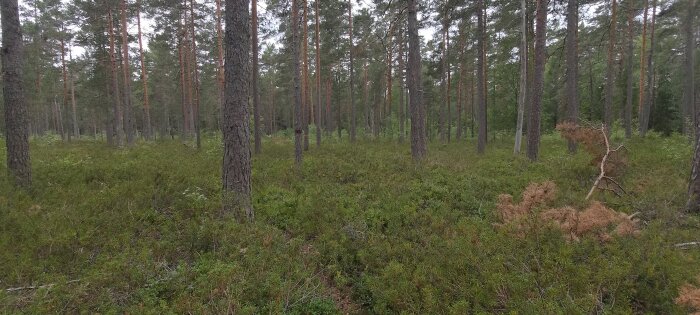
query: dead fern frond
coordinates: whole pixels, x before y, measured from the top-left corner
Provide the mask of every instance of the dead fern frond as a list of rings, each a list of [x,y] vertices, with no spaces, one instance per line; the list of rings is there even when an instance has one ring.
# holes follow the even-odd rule
[[[691,314],[700,315],[700,288],[694,285],[690,284],[685,284],[680,288],[679,292],[679,296],[675,299],[675,303],[680,306],[695,310],[696,312]],[[700,275],[697,280],[700,282]]]

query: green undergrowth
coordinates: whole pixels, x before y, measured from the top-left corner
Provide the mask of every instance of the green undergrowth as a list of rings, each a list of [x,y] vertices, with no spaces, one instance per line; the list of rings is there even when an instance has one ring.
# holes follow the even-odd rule
[[[419,165],[413,164],[408,144],[363,140],[353,145],[335,139],[305,153],[303,169],[295,170],[292,143],[284,137],[265,138],[262,154],[254,157],[253,183],[256,223],[243,225],[221,214],[220,168],[222,151],[219,137],[207,137],[200,151],[173,140],[118,150],[92,140],[70,143],[36,138],[32,144],[34,187],[28,192],[14,190],[5,176],[0,176],[0,301],[3,313],[120,313],[145,314],[192,313],[258,313],[329,314],[351,312],[385,314],[451,314],[506,313],[539,314],[639,313],[680,314],[686,312],[673,303],[680,285],[700,274],[700,251],[675,249],[674,244],[696,240],[700,227],[699,218],[682,215],[692,150],[686,139],[679,136],[627,140],[629,166],[618,179],[628,193],[620,198],[596,192],[595,198],[618,211],[637,215],[643,232],[636,238],[616,238],[604,244],[593,238],[571,243],[553,228],[543,227],[518,238],[494,227],[497,195],[505,193],[518,197],[529,182],[554,181],[559,191],[556,205],[585,206],[584,199],[597,174],[585,152],[568,156],[565,142],[553,134],[543,138],[539,163],[513,156],[510,139],[492,141],[483,157],[476,154],[473,139],[461,143],[431,144],[428,159]]]

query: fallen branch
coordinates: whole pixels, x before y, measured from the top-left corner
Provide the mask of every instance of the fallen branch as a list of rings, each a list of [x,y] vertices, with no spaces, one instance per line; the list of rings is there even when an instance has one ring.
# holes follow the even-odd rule
[[[674,247],[685,250],[690,248],[693,247],[700,247],[700,241],[696,242],[690,242],[675,244]]]
[[[8,292],[13,292],[27,290],[33,290],[46,288],[50,288],[56,285],[52,283],[52,284],[41,285],[35,286],[30,286],[18,287],[4,289]],[[74,279],[76,280],[71,280],[66,282],[65,284],[75,283],[80,281],[80,279]]]
[[[606,130],[605,124],[603,124],[600,130],[603,136],[606,152],[601,161],[599,167],[600,173],[590,190],[585,199],[585,200],[589,200],[597,188],[601,190],[607,190],[611,191],[618,196],[622,196],[618,191],[619,189],[622,193],[626,193],[620,184],[612,178],[606,175],[605,167],[608,160],[612,154],[625,147],[621,145],[614,149],[611,149],[608,137]],[[617,191],[615,188],[601,187],[601,182],[605,181],[612,183],[617,187]]]

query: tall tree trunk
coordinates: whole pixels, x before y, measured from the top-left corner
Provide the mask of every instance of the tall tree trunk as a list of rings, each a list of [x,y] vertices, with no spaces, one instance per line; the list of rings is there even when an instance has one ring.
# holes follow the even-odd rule
[[[245,215],[248,220],[254,220],[254,213],[251,200],[251,160],[248,103],[249,91],[250,37],[249,0],[226,0],[225,14],[226,18],[225,44],[226,48],[225,77],[225,99],[222,123],[224,149],[222,178],[224,195],[223,202],[223,209],[227,212],[238,212]]]
[[[528,31],[527,26],[527,0],[521,0],[521,28],[520,57],[520,83],[518,97],[518,110],[516,126],[516,130],[514,150],[514,154],[519,154],[521,150],[524,120],[524,116],[528,86],[528,56],[527,33]]]
[[[69,73],[70,87],[71,106],[72,114],[72,118],[73,134],[76,139],[79,139],[80,135],[78,118],[77,111],[77,105],[75,95],[75,88],[74,79],[72,73]],[[72,53],[70,53],[70,60],[72,63]]]
[[[616,32],[617,10],[617,0],[612,0],[611,11],[611,18],[609,34],[609,41],[607,55],[606,80],[605,90],[604,111],[603,121],[606,127],[606,133],[611,134],[613,127],[613,113],[614,83],[614,69],[615,65],[614,58],[614,54],[616,42]]]
[[[302,15],[302,21],[303,25],[302,32],[302,102],[303,114],[304,136],[304,150],[309,151],[309,130],[311,107],[311,101],[309,91],[309,69],[308,46],[308,5],[307,0],[302,0],[301,5],[303,6]]]
[[[65,42],[62,33],[61,36],[60,42],[61,46],[61,63],[63,82],[63,89],[62,107],[67,107],[68,103],[68,76],[65,57]],[[61,134],[63,138],[63,131]],[[70,139],[70,135],[68,138]]]
[[[390,140],[393,136],[392,131],[392,126],[391,117],[393,98],[393,38],[394,27],[392,24],[389,29],[389,33],[387,35],[388,39],[387,52],[387,67],[386,106],[386,133]]]
[[[200,116],[199,112],[200,106],[200,90],[198,66],[195,23],[195,16],[194,12],[195,0],[190,0],[190,28],[192,48],[191,56],[192,60],[191,62],[192,68],[192,83],[194,91],[193,95],[192,118],[193,124],[195,131],[196,143],[197,149],[201,148],[201,139]]]
[[[408,63],[409,83],[411,122],[411,146],[413,159],[417,161],[423,160],[427,155],[425,119],[425,106],[423,102],[422,72],[420,49],[420,42],[418,34],[417,9],[416,0],[408,0],[408,25],[409,47],[409,58]]]
[[[695,0],[688,0],[688,7],[683,25],[683,30],[685,38],[684,75],[683,100],[684,106],[684,133],[692,138],[692,129],[695,116],[695,107],[694,109],[695,98],[695,36],[693,27],[695,14],[697,14],[696,4]]]
[[[348,0],[348,8],[349,30],[349,41],[350,45],[349,52],[349,57],[350,65],[349,63],[350,79],[350,114],[351,118],[350,127],[350,142],[354,143],[356,139],[356,110],[354,98],[354,54],[353,23],[352,4],[352,0]]]
[[[217,43],[217,49],[218,53],[217,60],[217,73],[219,93],[219,107],[217,112],[219,115],[219,119],[217,119],[217,124],[221,125],[221,109],[223,108],[224,100],[224,88],[225,84],[224,75],[224,59],[223,36],[222,21],[221,4],[221,0],[216,0],[216,21]]]
[[[23,60],[24,56],[22,38],[22,33],[17,0],[4,0],[0,5],[0,15],[2,27],[2,54],[3,94],[4,101],[7,157],[8,173],[15,185],[27,188],[32,184],[31,167],[29,149],[29,119],[24,96],[23,81]]]
[[[131,77],[129,67],[128,37],[127,24],[127,7],[126,0],[122,0],[120,9],[121,13],[122,48],[122,65],[124,85],[123,89],[124,115],[124,128],[128,146],[132,146],[134,143],[134,132],[133,127],[134,127],[131,109]]]
[[[478,21],[477,40],[478,51],[477,54],[477,99],[478,104],[477,106],[478,133],[477,150],[479,154],[483,154],[485,151],[487,139],[486,94],[486,89],[485,74],[486,70],[485,59],[485,24],[483,10],[484,12],[484,0],[477,0],[477,17]]]
[[[302,102],[301,79],[301,69],[299,49],[300,49],[299,22],[299,4],[298,2],[303,0],[292,0],[291,29],[292,27],[292,45],[294,69],[294,114],[295,146],[295,161],[298,168],[301,168],[302,162],[303,131],[302,120]]]
[[[649,128],[651,108],[654,102],[654,93],[655,83],[653,61],[655,46],[655,23],[657,4],[657,0],[654,0],[652,6],[652,16],[650,32],[650,46],[647,58],[647,64],[646,69],[648,78],[650,79],[649,84],[646,85],[642,115],[640,119],[640,123],[643,127],[640,133],[644,137]]]
[[[184,32],[179,32],[184,36],[180,36],[178,46],[178,56],[180,80],[181,100],[182,122],[182,126],[181,135],[182,139],[188,138],[189,132],[189,120],[188,109],[187,84],[186,76],[187,68],[185,61]]]
[[[649,0],[644,0],[644,4],[643,25],[641,39],[642,39],[640,55],[640,78],[639,89],[638,108],[639,130],[641,136],[644,136],[646,132],[646,127],[643,122],[644,112],[644,107],[645,79],[645,63],[646,49],[648,12],[649,6]]]
[[[258,57],[259,53],[258,32],[257,0],[252,0],[251,22],[252,36],[252,80],[251,84],[252,90],[253,107],[254,135],[254,152],[257,154],[261,153],[261,132],[259,111],[260,103],[260,98],[258,86],[259,82],[259,61]]]
[[[145,63],[145,55],[143,51],[141,24],[140,14],[141,12],[141,4],[140,0],[138,1],[137,8],[137,19],[138,37],[139,49],[141,68],[141,78],[143,86],[143,93],[144,101],[143,99],[144,121],[144,136],[147,141],[153,140],[150,107],[149,97],[148,82],[148,78]]]
[[[448,50],[448,54],[446,57],[447,88],[446,91],[447,102],[446,115],[446,128],[445,128],[448,144],[451,140],[451,65],[449,61],[449,43],[450,39],[449,34],[449,28],[447,34],[446,45]]]
[[[567,74],[566,85],[567,121],[578,125],[579,102],[578,87],[578,0],[569,0],[567,10],[567,26],[566,49],[566,62]],[[568,144],[569,153],[575,153],[577,148],[576,143],[570,140]]]
[[[626,82],[625,97],[624,120],[625,134],[625,138],[631,138],[632,134],[632,128],[633,84],[632,80],[633,60],[634,53],[633,51],[634,43],[633,32],[634,8],[633,1],[629,0],[627,2],[627,45],[625,63],[625,78]]]
[[[120,98],[119,79],[116,61],[116,54],[115,35],[111,8],[108,13],[108,23],[110,47],[110,70],[112,77],[112,83],[114,107],[114,118],[112,124],[114,131],[115,142],[117,146],[122,146],[124,143],[124,136],[123,121],[122,106]]]
[[[404,142],[405,127],[404,123],[405,119],[404,118],[405,114],[404,109],[404,73],[405,69],[403,51],[404,43],[403,32],[403,28],[399,26],[398,47],[398,68],[399,92],[398,120],[399,118],[399,144]]]
[[[544,74],[546,46],[546,32],[547,10],[547,0],[537,0],[536,26],[535,41],[535,63],[533,89],[533,99],[529,116],[528,133],[527,156],[532,162],[538,159],[540,139],[540,131],[541,125],[540,120],[543,91]]]
[[[321,92],[321,74],[320,39],[320,19],[319,0],[315,0],[315,44],[316,64],[315,68],[316,84],[316,117],[315,121],[316,139],[316,143],[317,147],[321,147],[321,132],[322,134],[321,125],[321,113],[322,109]]]
[[[446,142],[447,138],[447,130],[446,123],[447,109],[446,109],[448,100],[447,81],[448,66],[447,55],[448,46],[447,42],[448,30],[449,26],[447,16],[447,11],[443,12],[442,39],[442,68],[440,80],[441,81],[442,99],[440,103],[440,110],[438,124],[439,138],[441,142]],[[446,0],[442,4],[446,6]]]

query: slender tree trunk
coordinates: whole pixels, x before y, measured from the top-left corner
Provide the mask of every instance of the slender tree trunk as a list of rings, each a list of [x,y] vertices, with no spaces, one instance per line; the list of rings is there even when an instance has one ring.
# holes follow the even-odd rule
[[[252,0],[251,22],[252,36],[252,80],[251,84],[252,90],[254,125],[254,152],[257,154],[261,153],[261,132],[259,111],[260,103],[260,98],[258,86],[259,82],[259,62],[258,57],[259,53],[258,32],[257,0]]]
[[[386,132],[389,139],[393,138],[391,117],[393,98],[393,39],[392,41],[394,25],[391,25],[389,29],[387,51],[387,73],[386,100],[387,104],[386,109]]]
[[[439,138],[441,142],[447,142],[447,130],[446,123],[447,109],[446,109],[448,100],[447,81],[448,66],[447,55],[448,44],[447,43],[448,30],[449,26],[446,12],[443,12],[442,39],[442,68],[440,80],[441,80],[442,99],[440,103],[440,109],[438,124]],[[446,5],[446,1],[442,3]]]
[[[219,119],[217,119],[217,123],[221,126],[221,109],[223,108],[224,100],[224,88],[225,84],[224,75],[224,58],[223,37],[221,5],[221,0],[216,0],[216,21],[217,43],[217,49],[218,53],[217,60],[217,73],[219,93],[219,107],[217,111],[219,115]]]
[[[304,150],[309,151],[309,130],[311,107],[311,100],[309,92],[309,69],[308,46],[308,5],[307,0],[302,0],[301,5],[303,6],[302,15],[302,21],[303,25],[302,32],[302,105],[303,113],[304,141]]]
[[[478,133],[477,150],[479,154],[483,154],[485,151],[487,139],[486,94],[486,89],[485,74],[486,70],[485,59],[485,24],[483,10],[484,12],[484,0],[477,0],[477,17],[478,21],[477,40],[478,51],[477,56],[477,98],[478,106],[477,106]]]
[[[427,155],[425,119],[425,104],[423,103],[422,72],[420,49],[420,41],[418,35],[417,8],[416,0],[408,0],[408,25],[409,47],[409,58],[408,63],[409,83],[411,122],[411,146],[413,159],[417,161],[423,160]]]
[[[522,140],[525,108],[528,86],[528,64],[527,27],[527,0],[521,0],[521,28],[520,57],[520,84],[518,96],[518,112],[516,126],[516,130],[514,150],[514,154],[519,154],[522,146]]]
[[[535,41],[535,63],[533,89],[533,100],[531,110],[529,114],[527,156],[532,162],[538,159],[540,139],[540,131],[541,125],[540,120],[543,89],[546,46],[546,34],[547,0],[537,0],[536,26]]]
[[[294,118],[295,140],[295,161],[298,168],[301,168],[302,162],[303,145],[302,106],[301,75],[301,69],[299,49],[300,44],[299,27],[299,1],[303,0],[292,0],[292,12],[291,16],[292,38],[292,45],[294,69]]]
[[[190,0],[190,28],[192,48],[191,56],[192,74],[193,95],[192,118],[193,124],[195,131],[196,143],[197,149],[201,148],[201,143],[200,112],[199,114],[200,106],[200,90],[198,66],[196,41],[195,20],[194,10],[195,0]]]
[[[632,75],[633,65],[633,58],[634,54],[633,50],[634,44],[633,22],[634,16],[634,8],[633,1],[629,0],[627,2],[627,45],[625,63],[625,77],[626,81],[624,117],[625,137],[629,139],[632,137],[632,131],[633,89]]]
[[[656,16],[657,0],[653,0],[652,18],[650,32],[650,47],[646,67],[647,75],[650,80],[646,87],[642,115],[640,124],[642,124],[644,128],[640,133],[644,137],[649,128],[651,110],[654,100],[654,90],[655,86],[653,61],[655,46],[655,21]]]
[[[446,65],[447,80],[446,99],[447,103],[446,114],[446,130],[445,128],[448,144],[451,140],[451,65],[449,61],[449,43],[450,39],[449,34],[449,29],[447,35],[446,45],[448,50],[448,54],[446,57],[447,60]]]
[[[578,125],[579,104],[578,85],[578,0],[568,0],[567,17],[566,59],[567,77],[566,85],[567,121]],[[577,149],[576,142],[569,140],[568,147],[570,153],[575,153]]]
[[[138,1],[137,8],[137,19],[138,37],[139,49],[141,68],[141,78],[143,85],[144,101],[143,105],[144,113],[144,135],[145,139],[149,141],[153,140],[149,97],[148,82],[148,78],[145,63],[145,55],[143,51],[141,24],[140,14],[141,12],[141,4],[140,0]]]
[[[349,43],[350,41],[349,57],[350,65],[349,63],[350,79],[350,114],[351,118],[350,133],[350,142],[354,143],[356,139],[356,110],[354,98],[354,54],[353,23],[352,4],[352,0],[348,0],[348,8],[349,30]]]
[[[316,137],[316,143],[317,147],[321,147],[321,132],[322,134],[321,125],[321,113],[322,109],[321,92],[321,74],[320,39],[320,19],[319,0],[315,0],[315,43],[316,65],[315,69],[316,83],[316,108],[317,106],[315,123]]]
[[[78,118],[77,111],[77,105],[75,95],[75,88],[74,79],[72,73],[69,73],[70,83],[71,105],[72,112],[72,116],[73,134],[76,139],[79,139],[80,135]],[[70,60],[72,63],[72,52],[70,55]]]
[[[404,44],[403,29],[402,27],[399,27],[398,48],[398,68],[399,92],[399,104],[398,108],[399,129],[399,143],[403,143],[405,136],[405,123],[404,100],[404,73],[405,69],[403,51]]]
[[[695,113],[694,105],[695,101],[695,36],[693,27],[695,15],[697,12],[695,0],[687,0],[688,4],[685,20],[683,23],[683,30],[685,38],[684,75],[683,99],[684,107],[684,122],[683,126],[685,134],[691,138],[693,137],[692,132]]]
[[[121,20],[122,42],[122,65],[124,85],[123,91],[124,113],[124,129],[126,134],[127,144],[129,146],[133,146],[134,142],[134,138],[133,121],[131,109],[131,77],[129,67],[128,37],[127,24],[127,7],[126,0],[121,0]]]
[[[23,60],[24,56],[22,38],[22,31],[20,22],[18,4],[17,0],[4,0],[0,5],[0,15],[2,27],[2,54],[3,94],[4,101],[7,157],[7,164],[9,176],[16,186],[28,188],[32,182],[29,146],[29,119],[24,95],[23,82]]]
[[[645,80],[645,74],[646,49],[648,12],[649,6],[649,0],[644,0],[643,28],[642,29],[642,39],[640,55],[640,74],[639,93],[638,108],[639,130],[641,136],[644,136],[646,132],[646,126],[644,126],[643,118],[644,116],[644,106]]]
[[[182,126],[181,135],[183,139],[187,138],[189,134],[189,118],[188,111],[189,105],[188,105],[186,72],[187,72],[187,67],[185,62],[184,45],[184,36],[181,36],[178,45],[178,56],[181,92],[181,100],[182,122]],[[184,35],[184,31],[179,33]]]
[[[614,83],[614,69],[615,65],[614,60],[614,55],[616,40],[617,3],[617,0],[612,0],[611,13],[611,18],[609,34],[609,40],[607,56],[606,79],[605,91],[604,112],[603,120],[606,126],[605,130],[609,135],[612,131],[613,127],[613,113]]]
[[[68,94],[69,96],[68,87],[68,76],[65,57],[66,53],[65,52],[65,42],[63,38],[63,35],[61,33],[60,45],[61,43],[61,63],[63,82],[63,91],[62,105],[63,107],[67,107],[68,101]],[[70,139],[70,135],[68,138]],[[63,132],[62,135],[63,137]]]
[[[123,123],[122,106],[120,98],[119,79],[116,62],[116,49],[114,28],[111,8],[108,13],[108,23],[110,47],[110,67],[112,78],[112,84],[114,103],[114,118],[112,124],[115,131],[114,134],[116,146],[123,146],[124,142],[124,134]]]
[[[222,178],[224,195],[223,202],[224,211],[244,214],[247,219],[251,221],[255,218],[251,198],[251,160],[248,103],[249,91],[250,41],[249,0],[226,0],[225,4],[226,24],[225,41],[226,45],[225,80],[225,99],[222,122],[224,149]]]

